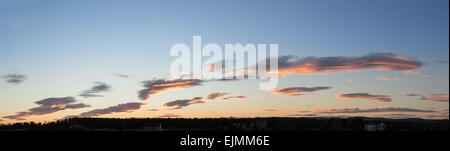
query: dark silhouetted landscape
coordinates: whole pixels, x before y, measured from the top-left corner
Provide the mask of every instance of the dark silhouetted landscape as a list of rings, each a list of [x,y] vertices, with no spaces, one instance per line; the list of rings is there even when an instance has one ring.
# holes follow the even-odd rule
[[[54,122],[42,123],[29,122],[0,125],[0,131],[351,131],[355,132],[370,131],[443,131],[447,132],[449,128],[449,120],[404,119],[395,119],[373,118],[360,117],[346,118],[284,118],[273,117],[269,118],[129,118],[125,119],[113,118],[75,118],[60,120]]]

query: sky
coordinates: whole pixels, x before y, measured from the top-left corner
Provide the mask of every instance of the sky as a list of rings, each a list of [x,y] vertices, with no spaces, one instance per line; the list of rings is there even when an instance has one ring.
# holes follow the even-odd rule
[[[46,122],[71,117],[112,117],[117,118],[138,117],[142,118],[153,117],[295,117],[350,117],[357,116],[395,118],[448,119],[449,65],[449,0],[269,0],[219,0],[215,1],[203,0],[184,1],[178,0],[156,0],[152,1],[136,0],[81,0],[77,1],[63,0],[0,0],[0,124],[29,121]],[[279,57],[279,83],[276,89],[264,91],[258,88],[259,80],[208,81],[201,79],[170,79],[169,68],[176,57],[170,55],[170,48],[176,43],[185,43],[192,49],[192,36],[202,36],[202,44],[213,43],[220,45],[241,43],[278,44]]]

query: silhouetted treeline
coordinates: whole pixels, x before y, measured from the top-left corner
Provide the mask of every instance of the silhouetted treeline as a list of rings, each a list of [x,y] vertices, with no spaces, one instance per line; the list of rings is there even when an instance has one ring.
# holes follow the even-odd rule
[[[204,118],[200,119],[194,118],[189,119],[183,118],[132,118],[128,119],[106,118],[73,118],[47,123],[37,123],[31,122],[0,125],[0,131],[448,131],[449,125],[449,120],[435,120],[413,119],[403,119],[399,120],[391,119],[359,118]]]

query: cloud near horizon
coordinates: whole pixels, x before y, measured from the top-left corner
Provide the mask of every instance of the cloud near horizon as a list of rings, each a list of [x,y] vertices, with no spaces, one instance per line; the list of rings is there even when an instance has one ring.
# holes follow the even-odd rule
[[[449,94],[428,94],[424,95],[416,94],[406,94],[406,96],[410,96],[415,97],[413,96],[418,96],[422,97],[419,99],[433,102],[441,102],[445,103],[447,102],[448,104],[449,100]]]
[[[103,95],[99,95],[96,93],[100,93],[109,91],[111,88],[112,87],[102,82],[94,82],[94,86],[92,87],[88,90],[83,91],[79,96],[86,98],[95,97],[103,97]]]
[[[391,96],[383,95],[374,95],[367,93],[361,93],[357,92],[355,93],[341,94],[337,94],[336,96],[337,98],[346,99],[361,99],[370,101],[375,102],[390,102],[392,101],[390,97]]]
[[[129,112],[140,109],[145,103],[134,102],[130,102],[130,103],[119,104],[114,106],[110,106],[102,109],[97,109],[86,112],[84,112],[76,116],[70,116],[73,117],[90,117],[104,115],[116,113]]]
[[[204,81],[197,79],[169,79],[163,80],[165,79],[158,79],[160,80],[155,80],[145,81],[143,82],[145,89],[140,90],[139,93],[138,97],[142,100],[146,100],[150,98],[150,95],[155,94],[156,94],[171,90],[182,89],[200,85]]]
[[[163,115],[155,117],[158,118],[181,118],[182,116],[181,115],[169,114],[165,114]]]
[[[322,73],[326,73],[344,71],[378,70],[396,71],[401,70],[412,70],[420,68],[423,64],[422,62],[417,60],[413,58],[401,56],[391,53],[371,53],[365,56],[355,57],[345,56],[323,57],[309,57],[298,59],[293,56],[283,56],[279,57],[278,61],[279,63],[278,72],[280,76],[284,76],[290,74],[301,74]]]
[[[286,116],[295,117],[316,117],[320,115],[318,114],[290,114],[292,115],[288,115]]]
[[[386,108],[377,108],[361,109],[357,108],[349,109],[331,109],[327,110],[323,109],[316,109],[312,111],[315,113],[366,113],[385,112],[413,112],[430,113],[434,113],[437,111],[430,110],[426,110],[407,108],[400,108],[388,107]]]
[[[435,102],[447,102],[448,104],[449,100],[449,94],[426,94],[428,95],[423,95],[421,99],[423,100]]]
[[[28,76],[21,74],[9,74],[1,76],[1,78],[5,79],[7,83],[13,84],[17,84],[21,83],[28,78],[26,77]]]
[[[6,116],[2,117],[5,118],[19,120],[25,120],[24,118],[32,116],[35,116],[49,114],[59,111],[67,109],[75,109],[89,107],[91,106],[83,103],[81,103],[73,104],[78,101],[76,100],[72,97],[64,97],[60,98],[49,98],[38,101],[34,103],[41,106],[29,109],[26,111],[22,112],[18,112],[14,115]]]

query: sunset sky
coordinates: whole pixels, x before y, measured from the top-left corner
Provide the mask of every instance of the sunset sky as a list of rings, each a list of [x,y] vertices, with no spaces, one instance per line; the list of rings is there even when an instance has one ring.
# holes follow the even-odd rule
[[[449,0],[290,0],[283,1],[269,0],[220,0],[216,1],[202,0],[187,1],[177,0],[107,0],[0,0],[0,124],[31,121],[41,122],[58,120],[68,117],[186,117],[349,117],[356,116],[397,118],[449,119]],[[169,79],[170,64],[178,57],[170,57],[170,48],[177,43],[186,43],[192,48],[192,36],[202,36],[202,43],[231,44],[241,43],[278,44],[280,74],[278,88],[266,91],[258,89],[260,80],[209,81],[201,79]]]

